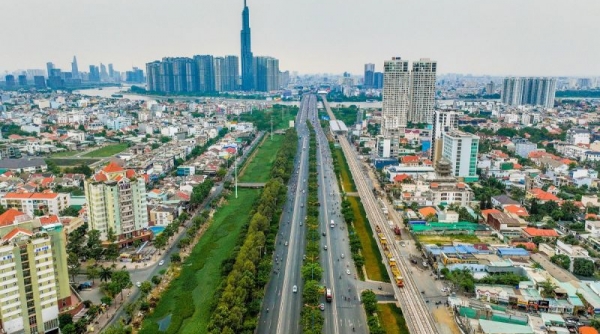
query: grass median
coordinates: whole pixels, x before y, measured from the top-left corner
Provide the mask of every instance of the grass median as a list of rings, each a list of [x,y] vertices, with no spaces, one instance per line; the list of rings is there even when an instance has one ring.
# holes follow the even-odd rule
[[[124,143],[119,144],[109,145],[108,145],[85,154],[84,157],[96,158],[100,158],[109,157],[119,153],[127,149],[128,145]]]
[[[210,307],[214,294],[221,281],[221,265],[224,259],[229,258],[234,249],[243,224],[248,220],[248,216],[260,193],[260,189],[239,189],[237,200],[232,193],[227,199],[227,203],[215,212],[212,224],[206,231],[194,248],[191,254],[182,265],[181,274],[171,284],[161,297],[160,301],[154,311],[145,318],[143,327],[149,330],[158,329],[158,321],[171,314],[182,312],[182,308],[194,307],[193,316],[183,319],[183,323],[177,324],[172,322],[166,333],[205,333],[211,312]],[[196,287],[192,290],[186,289],[190,286]]]
[[[345,192],[357,192],[353,179],[341,148],[336,148],[333,150],[334,158],[337,162],[337,166],[335,168],[337,173],[341,176],[341,180],[342,190]]]
[[[391,334],[409,334],[408,327],[407,329],[405,318],[403,317],[401,309],[392,303],[381,303],[377,305],[377,311],[380,318],[380,322],[382,326],[386,333]]]

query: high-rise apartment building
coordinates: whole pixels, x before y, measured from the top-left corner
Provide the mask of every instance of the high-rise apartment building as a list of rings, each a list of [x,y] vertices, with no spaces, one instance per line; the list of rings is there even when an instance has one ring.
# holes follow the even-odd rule
[[[46,87],[46,82],[44,76],[34,76],[34,85],[36,89],[45,89]]]
[[[160,67],[161,61],[154,61],[146,64],[146,72],[147,90],[152,92],[156,92],[163,91],[159,89],[160,81]]]
[[[508,77],[503,80],[502,93],[502,102],[508,105],[518,106],[519,105],[527,105],[542,106],[548,108],[554,107],[554,103],[556,88],[556,78],[524,78]]]
[[[224,66],[222,70],[222,77],[221,81],[222,87],[221,86],[222,91],[234,91],[239,89],[239,83],[238,85],[239,77],[239,57],[232,55],[228,55],[224,57]]]
[[[144,74],[143,70],[136,67],[133,67],[131,71],[126,71],[126,80],[127,82],[136,83],[143,83],[144,81]]]
[[[214,72],[213,55],[197,55],[193,58],[196,63],[196,67],[198,72],[198,92],[215,92],[215,81]]]
[[[374,88],[374,82],[375,64],[369,63],[364,65],[364,80],[363,87],[366,89]]]
[[[253,68],[254,70],[253,61],[253,54],[251,50],[251,32],[249,20],[249,9],[246,4],[246,1],[244,0],[244,8],[242,14],[242,29],[240,34],[241,36],[241,59],[242,81],[242,90],[246,91],[250,91],[255,89],[254,84],[255,82]]]
[[[268,57],[258,56],[254,58],[254,67],[253,71],[255,79],[254,87],[257,91],[261,91],[266,92],[279,89],[279,60],[272,57]]]
[[[9,209],[0,216],[0,285],[2,289],[0,309],[0,333],[17,334],[51,333],[58,332],[59,320],[59,312],[66,307],[72,306],[67,263],[66,240],[62,225],[56,216],[33,218],[15,209]]]
[[[408,116],[408,121],[415,123],[424,123],[431,124],[433,120],[434,105],[435,103],[437,62],[426,58],[422,58],[418,61],[412,62],[410,99],[411,97],[410,108]]]
[[[224,68],[224,58],[222,57],[216,57],[213,59],[214,77],[215,87],[215,91],[219,92],[223,92],[222,85]]]
[[[453,110],[434,110],[434,119],[433,123],[432,132],[431,152],[430,157],[435,167],[442,156],[443,134],[458,129],[458,123],[459,113]]]
[[[71,64],[72,71],[72,78],[75,79],[80,79],[80,77],[78,69],[78,65],[77,60],[75,55]]]
[[[442,158],[450,162],[452,170],[453,176],[463,178],[467,181],[473,181],[477,179],[477,158],[479,142],[479,137],[475,135],[456,130],[445,132],[442,136],[443,143],[442,152]]]
[[[408,67],[408,61],[403,60],[399,57],[393,57],[392,59],[384,62],[384,74],[382,119],[381,130],[384,136],[391,135],[391,132],[401,128],[405,128],[408,120],[408,114],[410,103],[410,73]]]
[[[86,198],[88,206],[88,220],[89,228],[100,231],[102,240],[106,240],[109,229],[114,232],[119,243],[128,243],[133,240],[144,238],[145,234],[143,230],[148,227],[148,217],[145,180],[141,175],[137,175],[134,170],[126,170],[112,161],[107,166],[85,181],[84,185]]]
[[[102,82],[108,81],[108,73],[106,65],[105,65],[102,63],[100,63],[100,78]]]

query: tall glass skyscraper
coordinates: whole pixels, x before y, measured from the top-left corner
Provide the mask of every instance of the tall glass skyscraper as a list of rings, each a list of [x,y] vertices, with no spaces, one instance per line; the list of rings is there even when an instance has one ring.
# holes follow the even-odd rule
[[[254,89],[253,57],[251,49],[251,31],[249,21],[249,9],[246,4],[246,1],[244,0],[244,8],[242,14],[241,46],[241,59],[242,81],[242,90],[246,91],[250,91]]]

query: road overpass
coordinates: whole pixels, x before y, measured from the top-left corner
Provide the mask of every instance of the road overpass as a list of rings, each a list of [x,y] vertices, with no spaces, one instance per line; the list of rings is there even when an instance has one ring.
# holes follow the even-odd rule
[[[397,262],[404,279],[404,287],[400,288],[394,285],[394,291],[396,298],[399,302],[409,330],[411,334],[437,334],[439,331],[433,318],[412,277],[409,267],[401,255],[395,240],[395,236],[390,228],[387,227],[388,223],[373,193],[372,189],[367,183],[368,176],[365,176],[361,169],[361,164],[357,156],[355,148],[351,145],[345,137],[338,136],[338,140],[345,156],[372,229],[376,231],[376,226],[380,226],[387,239],[391,241],[388,248]],[[324,106],[331,120],[336,119],[330,108],[325,95],[320,95]],[[379,239],[375,238],[376,241],[383,258],[385,258],[384,251]],[[393,277],[389,263],[385,262],[389,277]]]

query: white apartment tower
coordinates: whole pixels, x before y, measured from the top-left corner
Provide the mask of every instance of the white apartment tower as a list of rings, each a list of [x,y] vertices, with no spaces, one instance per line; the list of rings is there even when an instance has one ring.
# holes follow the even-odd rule
[[[428,58],[422,58],[418,61],[413,61],[412,66],[410,92],[410,107],[408,117],[408,121],[415,123],[424,123],[431,124],[433,120],[433,115],[435,103],[436,83],[437,62],[433,61]]]
[[[434,114],[433,123],[432,133],[431,148],[431,153],[430,155],[435,167],[442,156],[442,150],[443,142],[442,138],[444,133],[458,129],[458,124],[459,112],[452,110],[435,110]]]
[[[473,181],[477,179],[477,158],[479,142],[479,137],[471,134],[456,130],[443,133],[443,137],[442,157],[450,162],[453,176],[458,177],[465,178],[465,181]]]
[[[384,77],[382,118],[381,131],[384,136],[394,135],[394,131],[407,126],[410,101],[410,73],[408,69],[408,61],[403,60],[399,57],[393,57],[392,59],[384,62]]]
[[[144,229],[148,227],[147,197],[144,177],[137,175],[132,169],[126,170],[112,162],[85,182],[85,192],[88,208],[88,216],[89,230],[94,229],[100,231],[102,241],[107,239],[108,232],[111,228],[116,236],[119,243],[128,243],[133,240],[145,238]]]
[[[502,101],[504,104],[517,106],[520,105],[527,105],[542,106],[548,108],[554,107],[554,103],[556,88],[556,78],[522,78],[508,77],[503,80]]]

